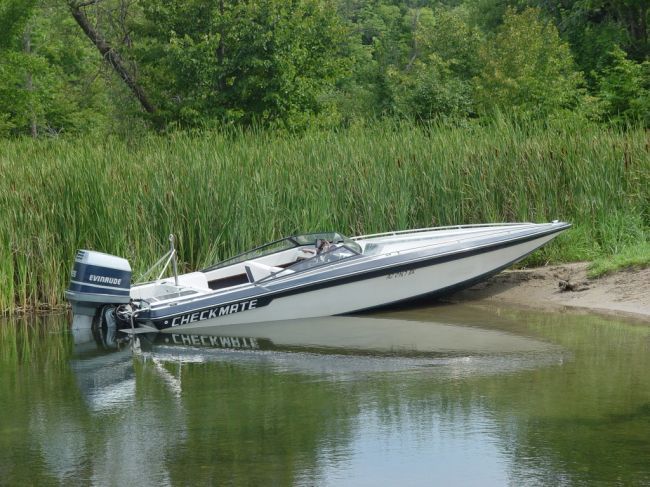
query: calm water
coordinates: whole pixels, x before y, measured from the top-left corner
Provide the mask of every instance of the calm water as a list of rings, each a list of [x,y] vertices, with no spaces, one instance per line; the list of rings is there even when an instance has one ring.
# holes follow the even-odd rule
[[[128,344],[117,344],[113,335],[95,336],[66,332],[66,315],[0,324],[0,485],[369,485],[650,485],[650,330],[648,326],[583,315],[541,314],[504,309],[439,306],[380,314],[214,330],[212,336],[174,336],[142,337],[135,355]]]

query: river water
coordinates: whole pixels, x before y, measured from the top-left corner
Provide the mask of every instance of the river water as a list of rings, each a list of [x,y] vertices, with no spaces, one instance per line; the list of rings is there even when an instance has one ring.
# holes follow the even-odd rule
[[[650,485],[650,326],[587,315],[547,314],[503,308],[440,305],[368,315],[329,318],[214,330],[211,336],[141,336],[135,349],[118,333],[71,333],[65,314],[0,323],[0,485],[8,485],[402,485]]]

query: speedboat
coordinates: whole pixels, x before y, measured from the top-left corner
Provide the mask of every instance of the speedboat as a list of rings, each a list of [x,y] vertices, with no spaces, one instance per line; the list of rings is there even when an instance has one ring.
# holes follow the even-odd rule
[[[174,275],[152,281],[131,285],[131,267],[126,259],[90,250],[81,250],[77,252],[66,296],[73,306],[73,327],[87,327],[107,322],[137,332],[161,331],[171,333],[197,332],[206,327],[339,315],[379,308],[427,296],[436,297],[470,286],[521,260],[571,226],[566,222],[554,221],[549,223],[520,223],[449,226],[383,233],[348,238],[338,233],[315,233],[290,236],[256,248],[201,270],[180,275],[175,272],[176,252],[171,235],[170,252],[159,261],[173,262]]]

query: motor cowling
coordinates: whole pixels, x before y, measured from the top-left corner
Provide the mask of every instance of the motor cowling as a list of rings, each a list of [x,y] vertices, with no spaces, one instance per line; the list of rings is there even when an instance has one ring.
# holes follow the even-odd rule
[[[123,258],[99,252],[87,250],[79,250],[76,255],[69,286],[65,294],[73,309],[73,327],[90,327],[93,317],[98,313],[98,309],[110,304],[118,305],[130,302],[131,268],[127,260]]]

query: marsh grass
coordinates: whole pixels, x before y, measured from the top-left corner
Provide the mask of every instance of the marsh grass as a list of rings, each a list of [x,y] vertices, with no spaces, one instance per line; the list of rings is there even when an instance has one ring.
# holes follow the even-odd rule
[[[152,135],[136,140],[18,140],[0,141],[0,310],[7,311],[40,303],[61,304],[76,248],[90,248],[126,257],[131,263],[136,277],[167,250],[169,232],[176,235],[183,269],[198,268],[247,248],[291,233],[336,229],[347,235],[437,225],[486,222],[567,220],[575,227],[529,259],[530,264],[594,258],[617,253],[617,249],[648,241],[650,166],[647,134],[641,129],[620,130],[566,122],[534,127],[499,121],[489,126],[451,127],[420,127],[396,124],[294,134],[260,131],[235,131]]]
[[[624,247],[617,254],[610,256],[600,256],[590,263],[588,270],[588,277],[593,278],[598,278],[616,271],[624,269],[638,269],[650,266],[650,242],[644,241],[636,244]]]

